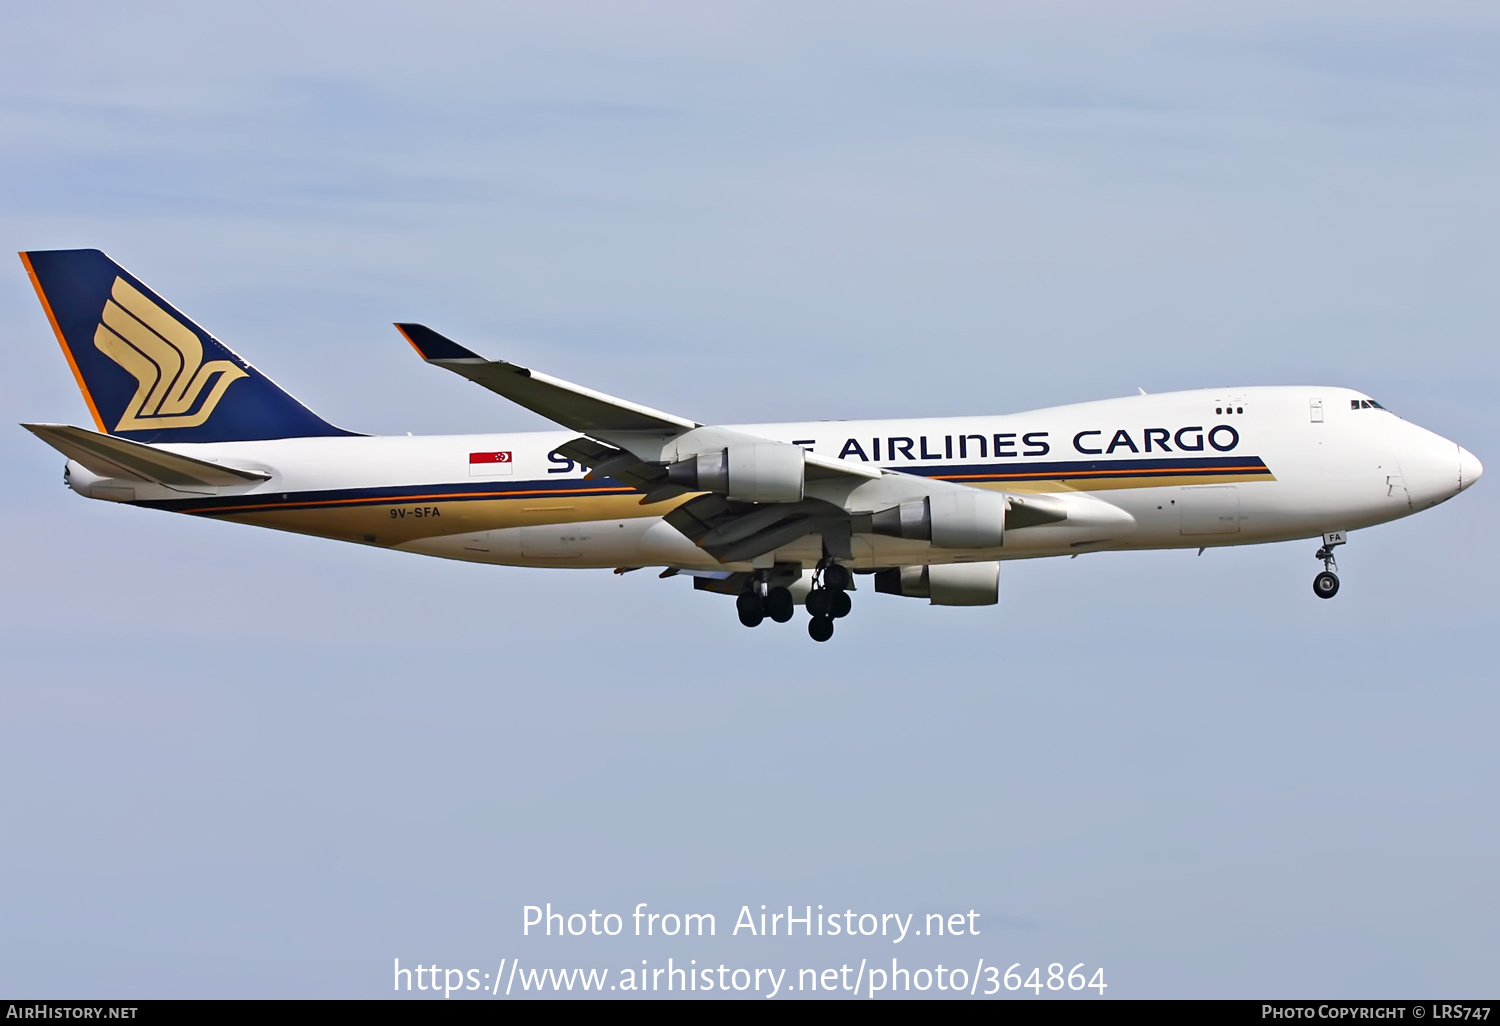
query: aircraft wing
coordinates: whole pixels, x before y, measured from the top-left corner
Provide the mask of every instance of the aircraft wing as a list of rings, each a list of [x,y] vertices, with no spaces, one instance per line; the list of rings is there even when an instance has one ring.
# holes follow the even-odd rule
[[[562,425],[584,433],[591,438],[609,441],[612,436],[672,438],[698,432],[728,441],[770,441],[760,437],[710,427],[510,363],[485,359],[424,325],[398,322],[395,326],[426,362],[449,370]],[[868,479],[882,477],[881,470],[849,464],[810,452],[806,456],[809,479],[843,476]],[[595,459],[558,449],[590,468],[608,455],[597,453]],[[611,471],[606,475],[625,480]],[[712,447],[705,438],[705,451]]]
[[[65,455],[101,477],[130,478],[157,483],[168,487],[244,485],[270,479],[270,473],[229,466],[180,455],[149,445],[73,426],[44,424],[22,424],[26,429]]]
[[[427,362],[450,370],[585,436],[560,445],[555,451],[589,468],[589,478],[618,480],[643,492],[642,505],[694,494],[664,517],[668,523],[723,563],[751,560],[808,534],[821,533],[830,552],[847,558],[853,518],[936,491],[967,491],[966,487],[846,462],[809,452],[801,453],[806,492],[798,502],[741,501],[671,482],[667,466],[689,457],[720,452],[729,446],[768,443],[784,447],[789,444],[731,429],[705,425],[623,400],[503,361],[488,360],[421,324],[398,323],[396,327]]]
[[[586,433],[617,432],[676,434],[702,426],[694,422],[623,400],[506,362],[487,360],[423,325],[398,322],[395,326],[425,361],[452,371],[480,385],[566,427]]]

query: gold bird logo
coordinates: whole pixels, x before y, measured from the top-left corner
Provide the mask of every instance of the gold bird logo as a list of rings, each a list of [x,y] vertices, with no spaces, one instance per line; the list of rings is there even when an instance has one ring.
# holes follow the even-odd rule
[[[203,361],[203,346],[198,336],[125,280],[117,276],[94,337],[94,346],[136,378],[139,385],[114,431],[196,427],[206,422],[231,384],[249,374],[230,360]],[[198,402],[207,387],[207,397]]]

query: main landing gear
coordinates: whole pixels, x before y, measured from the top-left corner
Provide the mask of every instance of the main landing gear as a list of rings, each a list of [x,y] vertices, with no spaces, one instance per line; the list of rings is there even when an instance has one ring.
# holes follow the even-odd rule
[[[741,623],[747,627],[756,627],[767,617],[778,623],[786,622],[793,618],[795,606],[791,592],[785,587],[771,587],[761,594],[761,583],[757,582],[750,590],[739,595],[737,599],[737,610]]]
[[[1328,533],[1323,536],[1323,545],[1314,556],[1324,562],[1324,570],[1316,575],[1313,582],[1314,594],[1323,599],[1330,599],[1338,593],[1341,581],[1337,575],[1337,565],[1333,553],[1335,547],[1346,543],[1346,531]]]
[[[812,587],[807,596],[806,604],[810,617],[808,628],[809,636],[820,643],[829,640],[834,632],[834,620],[848,615],[853,606],[848,592],[853,577],[847,568],[826,558],[814,572]],[[783,624],[793,618],[795,608],[792,592],[786,587],[772,584],[765,576],[758,576],[748,589],[737,596],[736,605],[740,622],[747,627],[757,627],[767,618]]]
[[[832,637],[834,630],[834,620],[848,615],[853,605],[847,591],[852,579],[850,572],[847,568],[830,560],[824,560],[815,575],[812,589],[807,596],[806,603],[810,616],[808,627],[809,636],[815,641],[824,642]]]

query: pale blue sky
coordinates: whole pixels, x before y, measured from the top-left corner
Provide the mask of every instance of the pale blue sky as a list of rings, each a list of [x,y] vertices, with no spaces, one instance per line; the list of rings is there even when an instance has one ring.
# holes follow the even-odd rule
[[[833,644],[814,646],[799,626],[744,631],[726,601],[647,574],[541,572],[461,565],[88,502],[62,489],[58,456],[17,427],[0,431],[0,464],[12,490],[0,521],[0,993],[33,996],[382,996],[392,958],[486,967],[504,956],[619,967],[669,955],[793,966],[890,955],[883,946],[523,944],[519,907],[538,902],[624,911],[640,901],[731,916],[744,902],[891,911],[979,908],[994,932],[942,950],[950,958],[1104,965],[1114,996],[1474,996],[1500,984],[1495,658],[1495,482],[1422,516],[1355,535],[1340,557],[1345,589],[1332,603],[1312,597],[1313,543],[1208,552],[1116,555],[1006,565],[999,609],[943,610],[862,591]],[[0,56],[0,235],[9,249],[100,246],[336,424],[377,433],[528,429],[544,422],[417,360],[389,322],[419,319],[488,353],[703,420],[730,421],[1001,412],[1135,392],[1222,384],[1348,384],[1500,464],[1495,411],[1500,147],[1500,18],[1490,4],[1101,4],[346,5],[299,1],[212,13],[181,5],[5,4]],[[17,260],[0,279],[7,419],[86,422],[87,414]]]

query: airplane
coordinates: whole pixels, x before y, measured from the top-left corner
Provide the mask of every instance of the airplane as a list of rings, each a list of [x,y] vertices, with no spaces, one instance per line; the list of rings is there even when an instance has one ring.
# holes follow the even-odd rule
[[[67,457],[65,484],[86,497],[439,557],[512,566],[641,569],[691,577],[695,589],[734,597],[741,624],[786,623],[804,605],[812,639],[828,641],[864,576],[874,591],[950,607],[996,604],[1003,561],[1104,551],[1198,548],[1319,539],[1314,594],[1330,600],[1340,588],[1334,551],[1354,531],[1410,515],[1446,501],[1480,479],[1482,463],[1462,446],[1400,418],[1361,391],[1327,386],[1238,387],[1137,395],[998,416],[714,426],[660,411],[473,351],[419,323],[395,325],[421,358],[556,422],[556,431],[438,436],[372,436],[333,427],[101,252],[86,250],[23,251],[20,255],[98,430],[42,422],[21,425]]]

